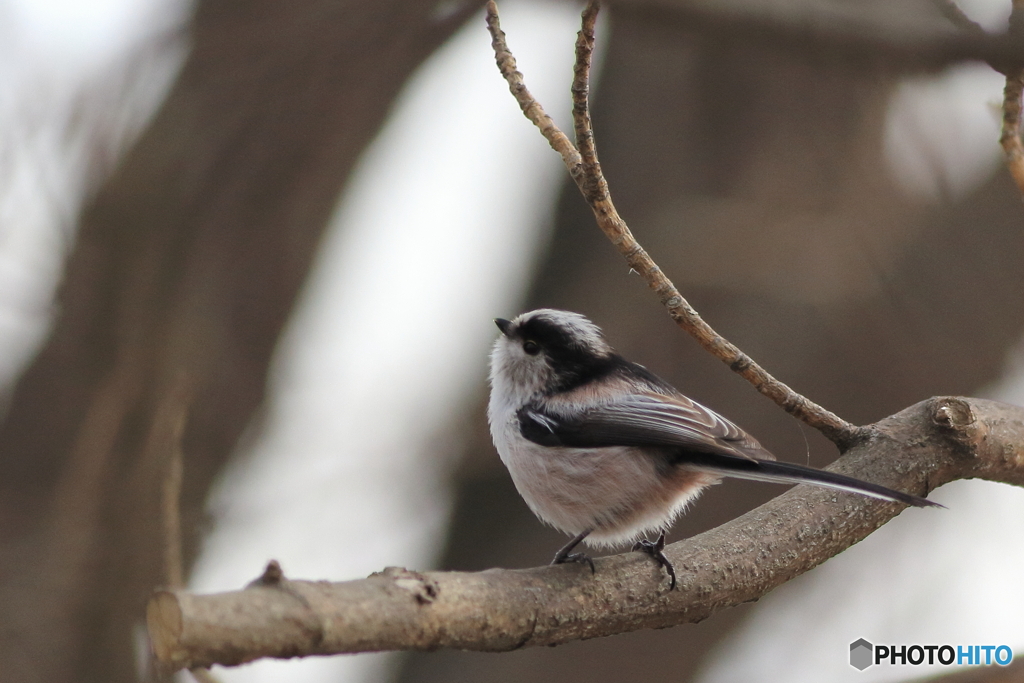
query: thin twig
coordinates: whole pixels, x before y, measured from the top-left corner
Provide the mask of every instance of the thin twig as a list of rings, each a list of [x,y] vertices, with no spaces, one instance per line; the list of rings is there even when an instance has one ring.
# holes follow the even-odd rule
[[[1021,138],[1022,95],[1024,95],[1024,68],[997,60],[989,60],[989,65],[1006,76],[1002,109],[1002,120],[1000,143],[1004,151],[1006,165],[1020,192],[1024,195],[1024,145]],[[932,0],[944,16],[967,35],[977,38],[987,38],[988,34],[981,25],[971,20],[953,0]],[[1019,44],[1024,41],[1024,0],[1013,0],[1007,36],[1010,40]]]
[[[1000,143],[1003,148],[1008,169],[1020,192],[1024,195],[1024,145],[1021,138],[1021,122],[1022,94],[1024,94],[1024,68],[1015,67],[1005,71],[1006,79],[1002,109],[1002,122]],[[1008,36],[1019,41],[1024,40],[1024,0],[1014,0],[1009,22]]]
[[[596,559],[597,572],[576,564],[517,570],[494,569],[481,572],[418,572],[394,568],[361,580],[338,583],[290,580],[273,567],[272,580],[253,581],[245,590],[198,596],[184,591],[160,591],[152,597],[146,611],[150,635],[160,662],[173,667],[241,663],[261,657],[283,657],[385,650],[434,650],[441,647],[489,651],[507,651],[699,621],[728,607],[755,600],[870,534],[902,510],[901,505],[800,485],[736,520],[664,549],[678,572],[679,589],[670,591],[663,570],[641,552]],[[1024,408],[991,401],[945,397],[922,402],[874,425],[874,437],[853,447],[829,469],[919,494],[956,479],[978,478],[1024,485]]]
[[[493,1],[487,4],[487,25],[492,37],[492,45],[499,70],[509,85],[511,92],[519,104],[525,116],[537,127],[553,149],[560,154],[573,179],[578,178],[582,172],[582,167],[579,153],[568,138],[557,126],[525,86],[522,73],[517,70],[516,60],[507,47],[505,34],[500,27],[497,9]]]
[[[581,156],[585,178],[581,188],[586,198],[587,193],[608,197],[608,189],[600,169],[589,110],[590,75],[595,41],[595,26],[600,7],[598,2],[590,2],[583,11],[581,25],[575,46],[576,56],[574,67],[574,77],[571,89],[573,97],[573,119],[576,144]],[[591,187],[588,183],[597,183],[596,187]]]
[[[1024,146],[1021,139],[1021,122],[1022,94],[1024,94],[1024,70],[1018,70],[1006,77],[1002,110],[1002,123],[1000,139],[1000,143],[1004,151],[1007,167],[1020,191],[1024,194]]]
[[[487,4],[487,23],[499,68],[526,117],[536,125],[554,149],[560,153],[571,175],[594,212],[598,225],[634,271],[638,273],[655,293],[679,326],[694,337],[704,348],[748,381],[759,391],[791,414],[818,430],[842,448],[846,448],[864,434],[862,430],[799,394],[773,377],[738,348],[712,329],[687,302],[670,280],[636,240],[614,206],[597,157],[588,103],[590,66],[594,43],[594,30],[599,4],[592,0],[583,11],[583,25],[577,41],[577,56],[572,87],[574,124],[579,152],[555,125],[525,87],[522,74],[515,69],[515,62],[501,30],[496,4],[492,1]]]

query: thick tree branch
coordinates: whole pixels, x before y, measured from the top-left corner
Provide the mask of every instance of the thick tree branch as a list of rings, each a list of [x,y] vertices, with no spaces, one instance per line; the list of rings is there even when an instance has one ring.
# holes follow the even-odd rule
[[[487,19],[498,66],[526,117],[535,124],[554,149],[560,153],[567,168],[593,211],[599,227],[626,260],[631,269],[639,274],[656,294],[675,322],[698,341],[703,348],[722,361],[783,409],[818,430],[843,449],[865,435],[858,428],[798,393],[771,375],[737,347],[719,334],[703,320],[634,237],[614,206],[597,155],[588,104],[591,57],[594,45],[594,30],[599,4],[592,0],[583,12],[583,25],[576,44],[577,56],[572,89],[574,125],[579,152],[557,127],[527,89],[500,28],[497,7],[493,1],[487,3]]]
[[[700,621],[723,609],[758,598],[859,541],[899,513],[903,506],[801,485],[730,523],[665,548],[679,575],[679,590],[668,592],[663,571],[644,554],[628,553],[596,560],[596,575],[583,566],[567,565],[521,570],[495,569],[476,573],[411,571],[391,568],[362,580],[339,583],[286,580],[272,567],[246,590],[212,595],[193,595],[183,591],[158,591],[148,606],[149,631],[158,660],[172,667],[240,664],[261,657],[288,657],[385,650],[431,650],[439,648],[504,651]],[[918,404],[871,427],[870,436],[831,466],[832,470],[921,494],[952,480],[974,477],[1024,486],[1024,408],[979,399],[935,398]]]

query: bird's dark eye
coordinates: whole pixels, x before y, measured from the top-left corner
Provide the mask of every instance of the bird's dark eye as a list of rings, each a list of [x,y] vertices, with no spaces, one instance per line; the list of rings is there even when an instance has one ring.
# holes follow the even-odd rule
[[[527,354],[532,355],[536,355],[540,350],[540,346],[535,342],[531,340],[528,340],[523,343],[523,349]]]

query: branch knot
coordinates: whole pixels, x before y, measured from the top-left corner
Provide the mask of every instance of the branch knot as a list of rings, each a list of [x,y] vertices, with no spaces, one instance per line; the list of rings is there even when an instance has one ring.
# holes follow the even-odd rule
[[[439,584],[434,580],[421,573],[398,567],[386,567],[381,575],[393,579],[394,586],[411,594],[418,604],[424,605],[434,602],[439,595],[440,591]]]
[[[962,399],[954,397],[938,397],[933,399],[930,408],[931,418],[941,434],[958,446],[956,451],[974,458],[977,454],[978,446],[983,436],[981,428],[968,402]]]

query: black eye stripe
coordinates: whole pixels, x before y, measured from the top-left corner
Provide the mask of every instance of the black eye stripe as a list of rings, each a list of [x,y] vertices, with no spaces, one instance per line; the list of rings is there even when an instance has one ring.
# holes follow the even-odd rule
[[[563,326],[553,322],[544,317],[534,317],[520,324],[518,331],[522,339],[533,341],[549,351],[556,349],[568,349],[576,347],[580,344],[575,336]]]
[[[610,348],[604,345],[596,329],[593,337],[588,337],[584,332],[552,320],[547,315],[537,315],[518,322],[510,336],[518,340],[524,353],[534,356],[542,352],[554,374],[553,383],[549,392],[558,393],[597,380],[615,371],[616,366],[624,361],[612,353]],[[537,345],[535,350],[531,344]]]

